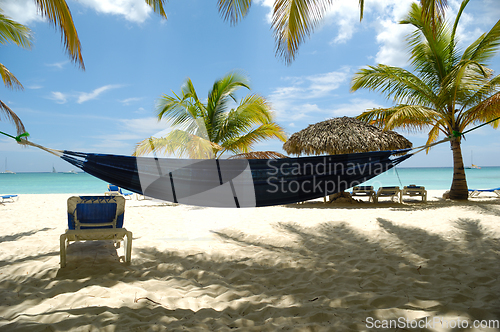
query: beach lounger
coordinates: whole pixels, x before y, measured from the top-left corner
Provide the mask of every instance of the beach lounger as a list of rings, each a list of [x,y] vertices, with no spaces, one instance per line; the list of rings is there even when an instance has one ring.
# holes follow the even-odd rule
[[[477,197],[482,193],[495,193],[499,198],[500,196],[500,187],[496,188],[490,189],[470,189],[468,190],[469,194],[469,197]]]
[[[123,196],[114,195],[116,196],[74,196],[69,198],[67,202],[68,224],[68,228],[65,233],[60,236],[60,259],[61,267],[66,267],[66,248],[70,241],[97,240],[114,240],[119,248],[119,241],[124,240],[125,262],[131,262],[132,233],[123,228],[125,204],[125,200]]]
[[[427,192],[423,186],[417,186],[413,184],[404,187],[402,191],[402,196],[408,196],[413,197],[418,196],[422,197],[422,201],[425,202],[427,201]]]
[[[105,195],[108,196],[120,195],[126,198],[127,199],[131,199],[133,194],[134,193],[123,193],[122,189],[116,185],[108,184],[108,192],[105,192]]]
[[[373,186],[354,186],[352,191],[351,196],[367,196],[369,197],[369,201],[375,201],[376,192],[374,190]]]
[[[18,195],[1,195],[0,198],[0,203],[3,203],[8,201],[13,202],[18,199]]]
[[[398,186],[392,186],[390,187],[380,187],[377,191],[375,198],[375,202],[378,202],[380,197],[390,197],[392,201],[395,197],[399,199],[399,203],[402,203],[402,198],[401,191]]]

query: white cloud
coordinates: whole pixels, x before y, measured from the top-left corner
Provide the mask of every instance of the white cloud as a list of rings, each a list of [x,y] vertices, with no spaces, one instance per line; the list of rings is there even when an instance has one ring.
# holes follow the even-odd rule
[[[78,3],[91,9],[99,13],[117,15],[122,16],[129,21],[141,23],[148,19],[152,10],[145,2],[144,0],[79,0]],[[1,6],[2,9],[6,15],[23,24],[28,24],[37,21],[43,21],[43,18],[39,14],[33,0],[3,0]],[[73,4],[69,1],[70,11]]]
[[[397,22],[388,19],[380,22],[377,30],[379,32],[376,38],[377,42],[381,45],[376,55],[375,60],[376,64],[382,64],[400,67],[407,65],[409,58],[406,37],[412,30],[411,26],[398,24]]]
[[[327,112],[317,104],[323,98],[331,98],[332,93],[348,80],[351,71],[347,67],[340,70],[321,74],[298,77],[290,77],[283,79],[291,85],[276,88],[268,98],[277,116],[277,121],[295,121],[308,117],[308,114],[315,114]],[[316,101],[314,103],[310,102],[312,100]]]
[[[91,93],[80,92],[79,95],[77,102],[81,103],[97,98],[99,95],[108,90],[118,88],[122,86],[120,85],[106,85],[89,92]]]
[[[2,0],[1,7],[5,15],[9,16],[16,21],[22,24],[27,24],[31,22],[38,21],[42,21],[43,19],[38,13],[37,9],[33,0]]]
[[[131,134],[136,134],[142,139],[154,135],[159,132],[169,128],[168,124],[164,121],[160,121],[155,117],[146,117],[148,118],[128,119],[124,119],[120,120],[121,127],[122,127],[124,132]]]
[[[126,19],[130,21],[141,23],[145,21],[149,17],[152,10],[145,2],[144,0],[79,0],[79,2],[85,6],[90,8],[100,13],[116,15],[121,15]]]
[[[57,92],[51,92],[51,95],[47,98],[53,100],[57,103],[62,104],[66,103],[69,96],[68,95],[61,92]]]
[[[58,62],[55,63],[47,64],[45,65],[49,67],[54,67],[59,69],[63,69],[63,67],[67,64],[71,62],[68,60],[64,61]]]
[[[337,117],[344,116],[350,116],[352,117],[357,116],[363,112],[370,109],[384,107],[373,100],[364,99],[360,99],[354,98],[349,101],[349,103],[342,104],[336,107],[331,110],[331,116]]]
[[[130,105],[131,103],[139,101],[143,99],[142,97],[130,97],[132,98],[127,98],[119,101],[124,105]]]

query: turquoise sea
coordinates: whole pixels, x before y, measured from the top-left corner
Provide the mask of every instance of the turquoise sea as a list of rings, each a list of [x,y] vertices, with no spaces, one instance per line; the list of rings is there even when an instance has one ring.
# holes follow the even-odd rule
[[[85,173],[79,173],[75,174],[67,173],[26,173],[8,174],[2,173],[0,176],[0,194],[42,194],[63,193],[86,194],[104,193],[107,189],[107,183],[92,176]],[[395,168],[384,173],[371,180],[364,183],[366,185],[372,185],[376,188],[383,186],[402,186],[413,184],[424,186],[428,189],[433,190],[445,190],[450,188],[452,179],[453,168]],[[500,187],[500,167],[484,167],[480,169],[467,169],[466,173],[469,188],[483,189],[487,189]]]

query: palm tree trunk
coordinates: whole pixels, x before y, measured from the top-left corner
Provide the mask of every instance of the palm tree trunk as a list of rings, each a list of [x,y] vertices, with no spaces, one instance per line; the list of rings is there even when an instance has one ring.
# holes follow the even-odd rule
[[[468,200],[468,190],[463,161],[461,149],[461,145],[460,138],[457,138],[450,141],[453,155],[454,168],[453,179],[449,195],[450,199],[459,200]]]

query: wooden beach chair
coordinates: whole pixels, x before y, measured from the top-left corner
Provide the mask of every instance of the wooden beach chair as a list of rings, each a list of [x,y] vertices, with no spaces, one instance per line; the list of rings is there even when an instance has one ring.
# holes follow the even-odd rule
[[[369,198],[369,202],[371,201],[375,201],[376,192],[374,191],[374,187],[372,186],[354,186],[352,191],[351,196],[368,196]]]
[[[413,184],[404,187],[402,191],[402,196],[408,196],[412,197],[419,196],[421,197],[423,202],[427,202],[427,191],[426,191],[424,186],[417,186]]]
[[[380,187],[377,191],[375,198],[375,202],[378,202],[380,197],[390,197],[392,201],[396,198],[399,200],[399,203],[402,203],[402,198],[401,191],[399,187],[400,186],[392,186],[390,187]]]
[[[65,233],[60,236],[60,261],[61,267],[66,267],[66,248],[70,241],[99,240],[114,240],[118,247],[121,240],[124,240],[125,262],[131,262],[132,236],[132,232],[126,230],[123,226],[124,219],[125,201],[124,196],[74,196],[69,198],[67,202],[68,228]]]

